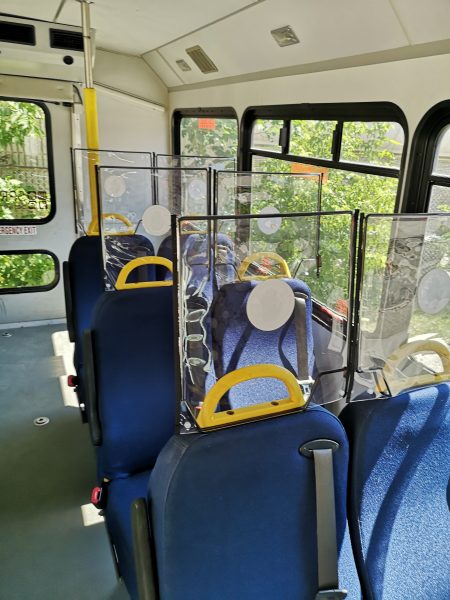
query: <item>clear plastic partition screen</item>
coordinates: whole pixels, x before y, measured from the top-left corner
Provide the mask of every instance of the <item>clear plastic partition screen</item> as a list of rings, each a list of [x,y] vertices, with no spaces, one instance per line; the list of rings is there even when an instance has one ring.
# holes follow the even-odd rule
[[[158,168],[154,170],[156,198],[158,206],[165,207],[171,214],[178,215],[205,215],[210,214],[210,174],[208,169],[202,168]]]
[[[450,379],[450,215],[376,215],[366,217],[363,225],[364,247],[363,268],[360,295],[359,351],[359,370],[353,392],[353,398],[382,394],[396,394],[406,389]]]
[[[325,403],[339,400],[345,383],[343,374],[347,361],[346,338],[353,268],[354,214],[347,212],[338,213],[284,214],[179,219],[177,229],[181,372],[183,394],[181,422],[187,431],[198,425],[202,428],[226,426],[229,420],[261,418],[276,411],[293,409],[300,389],[304,400]]]
[[[321,196],[322,174],[301,173],[231,172],[217,171],[214,175],[215,214],[221,215],[249,214],[309,212],[321,210]]]
[[[98,225],[92,217],[92,202],[96,203],[95,194],[95,183],[96,167],[108,166],[126,170],[135,167],[140,167],[150,168],[152,165],[152,157],[151,153],[134,152],[124,151],[94,150],[78,149],[72,151],[74,183],[74,188],[76,207],[78,228],[83,234],[92,233],[98,233]],[[90,179],[90,173],[93,177],[92,183]]]
[[[155,166],[158,167],[181,168],[210,168],[218,170],[236,170],[236,159],[228,157],[212,156],[175,155],[171,155],[157,154],[155,160]]]
[[[151,168],[119,167],[104,166],[97,169],[99,188],[99,209],[105,269],[105,282],[107,290],[115,289],[120,274],[126,265],[136,259],[155,255],[155,243],[161,235],[166,235],[170,229],[170,215],[160,215],[156,206],[157,214],[153,214],[155,208],[153,200],[152,173]],[[130,276],[130,281],[134,283],[154,279],[154,266],[142,266]]]

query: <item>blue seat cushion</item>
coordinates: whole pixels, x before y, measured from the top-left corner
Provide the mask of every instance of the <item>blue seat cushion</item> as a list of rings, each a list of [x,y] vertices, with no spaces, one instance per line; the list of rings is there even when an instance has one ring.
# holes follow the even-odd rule
[[[346,494],[348,446],[344,430],[336,417],[321,407],[313,407],[303,412],[208,433],[172,437],[159,456],[150,479],[149,500],[161,598],[165,600],[222,600],[226,599],[265,600],[312,600],[317,592],[317,552],[314,463],[299,452],[300,446],[314,438],[335,439],[341,446],[334,456],[338,540],[341,571],[341,585],[349,589],[349,600],[360,599],[359,587],[346,528]]]
[[[161,287],[108,292],[103,295],[96,307],[92,325],[98,413],[103,440],[97,450],[98,472],[99,477],[113,478],[126,476],[152,467],[161,448],[173,433],[175,426],[175,381],[172,299],[173,287]]]
[[[442,384],[404,393],[394,398],[356,402],[347,406],[340,415],[349,435],[352,456],[350,480],[350,520],[355,552],[366,597],[375,600],[404,600],[408,598],[420,600],[447,600],[450,596],[450,384]]]
[[[249,296],[259,281],[248,281],[224,285],[219,291],[212,306],[212,341],[215,358],[215,371],[218,379],[225,374],[242,367],[259,363],[270,363],[283,366],[297,376],[297,346],[294,314],[285,325],[273,331],[261,331],[252,326],[246,314],[246,305]],[[235,408],[260,403],[259,397],[262,385],[266,393],[267,400],[275,400],[284,397],[286,393],[284,385],[274,380],[254,380],[232,388],[227,396],[228,406],[224,401],[222,408]],[[312,372],[314,362],[313,345],[311,292],[304,282],[293,279],[283,279],[295,292],[306,295],[306,325],[309,371]]]
[[[108,499],[105,514],[105,518],[110,538],[116,550],[120,572],[132,600],[138,600],[137,584],[134,563],[131,517],[131,503],[138,498],[146,498],[148,483],[151,471],[146,471],[127,478],[111,481],[108,488]]]

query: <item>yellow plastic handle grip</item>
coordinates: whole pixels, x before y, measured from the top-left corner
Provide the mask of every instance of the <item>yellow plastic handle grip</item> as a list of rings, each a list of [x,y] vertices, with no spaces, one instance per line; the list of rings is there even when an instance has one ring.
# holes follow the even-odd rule
[[[237,273],[239,280],[243,281],[258,280],[263,280],[271,278],[291,278],[290,268],[284,258],[273,252],[266,252],[262,251],[253,254],[245,258],[241,263],[238,269]],[[246,275],[249,266],[253,263],[258,263],[265,258],[269,258],[281,266],[281,270],[280,274],[274,275]]]
[[[172,280],[158,281],[148,281],[133,283],[127,283],[127,279],[130,273],[135,269],[142,266],[151,265],[160,265],[165,266],[173,274],[173,262],[163,257],[153,256],[147,256],[136,258],[126,264],[121,270],[118,276],[117,281],[115,286],[117,290],[136,289],[171,286],[173,284]]]
[[[120,221],[128,227],[128,230],[119,233],[114,235],[130,235],[134,234],[134,229],[132,224],[127,217],[118,213],[105,213],[101,215],[104,220],[108,218],[113,219]],[[88,228],[87,235],[99,235],[98,219],[94,219],[90,224]]]
[[[258,419],[301,408],[306,402],[299,385],[293,374],[283,367],[271,364],[258,364],[241,368],[224,375],[209,391],[206,396],[197,418],[197,423],[201,429],[206,429],[226,426],[243,421]],[[278,400],[249,406],[226,411],[216,412],[219,401],[231,388],[241,383],[258,378],[276,378],[286,385],[289,397]]]
[[[389,386],[391,393],[395,395],[406,389],[428,385],[432,385],[450,380],[450,350],[446,344],[438,340],[419,340],[407,343],[399,347],[388,359],[383,369],[383,374]],[[426,374],[395,379],[395,373],[405,359],[414,354],[424,352],[433,352],[438,355],[441,359],[443,367],[443,372],[432,374]]]

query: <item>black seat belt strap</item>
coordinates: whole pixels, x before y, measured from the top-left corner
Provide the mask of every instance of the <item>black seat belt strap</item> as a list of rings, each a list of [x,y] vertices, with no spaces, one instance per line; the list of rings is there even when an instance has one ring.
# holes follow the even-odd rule
[[[333,452],[340,446],[336,441],[323,439],[310,442],[301,447],[300,451],[303,455],[314,459],[316,498],[317,541],[318,561],[318,591],[314,600],[341,600],[346,598],[347,591],[339,588],[338,559],[334,480],[333,469]]]
[[[306,381],[309,379],[308,359],[307,331],[306,326],[307,319],[306,310],[306,296],[302,294],[295,294],[295,301],[294,314],[296,335],[297,355],[297,373],[299,380]]]

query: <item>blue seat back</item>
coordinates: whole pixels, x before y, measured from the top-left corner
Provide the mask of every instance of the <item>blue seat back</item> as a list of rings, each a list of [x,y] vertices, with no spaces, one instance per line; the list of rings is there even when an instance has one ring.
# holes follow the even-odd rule
[[[154,256],[154,248],[152,242],[145,236],[138,234],[132,235],[121,235],[107,236],[105,239],[106,263],[105,278],[111,289],[114,289],[118,276],[122,268],[129,262],[136,258],[148,256]],[[155,265],[146,265],[133,270],[130,274],[127,280],[130,283],[135,283],[141,281],[154,281],[156,277],[155,270]]]
[[[100,477],[114,478],[123,477],[149,468],[153,465],[160,450],[174,431],[175,423],[175,385],[172,294],[172,287],[137,289],[105,293],[97,305],[92,320],[93,359],[95,374],[97,411],[101,430],[101,444],[98,448],[98,469]]]
[[[213,351],[216,357],[215,364],[216,377],[220,378],[225,374],[238,368],[259,363],[270,363],[285,367],[293,373],[297,375],[298,366],[296,328],[293,314],[285,325],[273,331],[258,331],[249,321],[246,311],[247,299],[259,281],[252,280],[224,285],[218,292],[212,310],[212,318],[215,325],[212,332]],[[229,408],[234,408],[260,402],[261,380],[254,380],[231,389],[228,395]],[[310,290],[305,283],[294,279],[283,279],[295,292],[306,296],[306,325],[309,373],[311,373],[314,363],[312,325],[312,307]],[[268,397],[273,400],[284,395],[284,386],[275,380],[266,380],[263,385]]]
[[[97,236],[84,236],[77,239],[73,244],[69,254],[69,270],[70,286],[72,297],[72,310],[74,330],[74,340],[75,346],[74,363],[77,373],[83,364],[82,353],[82,341],[83,331],[90,327],[92,314],[97,301],[104,291],[104,278],[101,237]]]
[[[410,391],[389,399],[356,402],[347,406],[340,415],[349,435],[351,450],[350,495],[350,523],[358,566],[366,598],[374,600],[403,600],[410,598],[429,600],[446,600],[450,593],[450,442],[450,383]]]
[[[337,418],[321,407],[314,407],[303,412],[204,434],[174,436],[161,452],[150,479],[149,502],[159,584],[159,597],[169,600],[211,600],[215,599],[284,600],[314,599],[318,586],[314,463],[298,451],[303,444],[317,438],[328,438],[338,442],[340,447],[334,455],[338,541],[341,571],[340,584],[349,590],[348,600],[360,599],[359,588],[346,526],[346,493],[348,446],[344,431]]]

